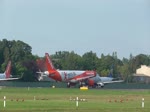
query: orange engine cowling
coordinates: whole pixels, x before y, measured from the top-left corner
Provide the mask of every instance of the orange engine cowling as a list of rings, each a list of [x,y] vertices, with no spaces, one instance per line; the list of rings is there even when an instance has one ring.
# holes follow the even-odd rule
[[[88,83],[89,86],[94,86],[94,80],[90,80],[89,78]]]

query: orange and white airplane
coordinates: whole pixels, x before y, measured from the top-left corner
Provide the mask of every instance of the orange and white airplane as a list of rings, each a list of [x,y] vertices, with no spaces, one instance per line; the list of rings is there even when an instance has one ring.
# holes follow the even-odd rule
[[[104,87],[105,84],[120,82],[124,82],[124,80],[119,80],[114,78],[110,76],[106,77],[100,77],[99,74],[98,74],[94,71],[88,71],[72,70],[56,70],[53,65],[48,53],[45,53],[46,59],[46,63],[47,71],[43,72],[36,72],[42,74],[39,76],[39,80],[42,81],[52,81],[52,79],[58,81],[63,82],[67,82],[67,87],[74,86],[78,82],[81,87],[82,85],[96,88],[100,88]]]
[[[67,87],[73,86],[74,85],[78,83],[81,85],[79,86],[82,86],[82,82],[83,82],[88,79],[96,76],[96,71],[90,71],[86,70],[88,71],[74,70],[59,70],[55,69],[50,58],[49,54],[47,53],[45,53],[46,61],[46,63],[47,71],[43,72],[36,72],[41,74],[41,77],[47,76],[52,79],[57,80],[55,81],[65,82],[67,83]]]
[[[12,78],[11,71],[11,61],[9,61],[5,72],[4,73],[0,73],[0,81],[13,80],[20,79],[18,78]]]

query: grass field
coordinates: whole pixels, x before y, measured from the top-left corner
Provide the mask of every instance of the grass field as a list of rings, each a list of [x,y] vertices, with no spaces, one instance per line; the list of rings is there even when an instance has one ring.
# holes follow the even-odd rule
[[[76,88],[69,89],[65,88],[14,88],[1,88],[0,91],[0,112],[149,112],[150,110],[150,90],[112,90],[94,89],[90,89],[86,91],[80,90]],[[81,101],[79,101],[79,106],[80,107],[76,108],[76,102],[74,101],[70,101],[70,98],[74,99],[77,97],[82,98],[87,100],[85,102]],[[4,109],[3,102],[4,102],[3,97],[6,96],[6,106]],[[146,99],[145,100],[144,102],[145,106],[144,108],[141,107],[142,103],[142,98]]]

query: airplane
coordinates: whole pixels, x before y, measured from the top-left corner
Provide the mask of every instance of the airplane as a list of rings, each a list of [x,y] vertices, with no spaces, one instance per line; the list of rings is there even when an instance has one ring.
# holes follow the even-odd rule
[[[100,88],[104,87],[105,84],[120,82],[124,82],[124,80],[119,80],[110,76],[108,77],[100,77],[99,74],[96,73],[96,71],[88,71],[72,70],[56,70],[53,65],[49,55],[48,53],[45,53],[46,61],[46,66],[48,71],[42,72],[38,72],[36,73],[40,73],[39,79],[43,80],[41,81],[53,80],[51,79],[61,82],[65,82],[67,83],[67,87],[69,87],[73,86],[77,83],[79,83],[80,88],[82,86],[87,86],[95,88]]]
[[[82,83],[83,81],[96,76],[96,71],[92,71],[86,70],[87,71],[79,70],[59,70],[55,69],[48,53],[45,53],[46,63],[47,71],[43,72],[36,72],[42,74],[39,76],[44,77],[46,76],[60,82],[65,82],[67,83],[67,87],[70,87],[76,85],[78,82],[81,87],[82,85]]]
[[[124,82],[124,80],[118,80],[118,78],[114,78],[110,76],[106,77],[100,77],[99,73],[98,75],[97,73],[96,76],[88,79],[88,80],[85,81],[85,85],[88,85],[89,87],[96,88],[103,88],[104,86],[104,85],[112,83],[118,83],[116,82],[120,83],[118,82]]]
[[[20,79],[18,78],[12,78],[11,71],[11,61],[9,61],[7,65],[6,69],[4,73],[0,73],[0,81],[14,80]]]

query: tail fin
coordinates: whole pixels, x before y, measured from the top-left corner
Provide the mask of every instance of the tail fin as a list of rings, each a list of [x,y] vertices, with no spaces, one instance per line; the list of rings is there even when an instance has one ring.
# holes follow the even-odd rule
[[[112,78],[113,78],[113,75],[111,73],[106,76]]]
[[[46,64],[48,71],[56,70],[55,69],[53,65],[52,62],[48,53],[45,53],[46,60]]]
[[[11,72],[11,61],[9,61],[5,72],[6,78],[10,78]]]

